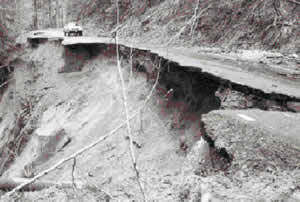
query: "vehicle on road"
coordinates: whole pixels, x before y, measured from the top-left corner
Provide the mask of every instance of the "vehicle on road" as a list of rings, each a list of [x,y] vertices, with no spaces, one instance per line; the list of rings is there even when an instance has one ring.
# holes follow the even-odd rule
[[[64,26],[64,36],[70,36],[71,34],[75,34],[75,36],[81,36],[83,35],[83,31],[82,27],[78,25],[79,24],[75,22],[72,22],[68,23],[68,24]]]
[[[37,35],[41,35],[45,33],[46,32],[38,31],[39,32],[35,32],[32,34],[36,36]]]

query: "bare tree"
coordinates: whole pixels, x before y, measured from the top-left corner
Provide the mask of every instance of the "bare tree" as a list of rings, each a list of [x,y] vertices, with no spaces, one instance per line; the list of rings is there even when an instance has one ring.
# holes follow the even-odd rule
[[[18,25],[20,21],[20,17],[19,14],[20,10],[18,5],[18,1],[16,0],[14,0],[15,8],[15,12],[14,21],[18,31],[19,31],[18,27],[20,27]]]
[[[34,29],[37,29],[38,27],[38,23],[37,8],[37,0],[33,0],[33,8],[34,12],[33,17],[33,25]]]
[[[52,0],[48,0],[48,27],[52,27]]]
[[[55,12],[56,26],[55,25],[56,28],[60,26],[60,5],[58,0],[56,0],[56,7]]]
[[[65,0],[61,0],[62,2],[61,7],[61,11],[62,15],[61,13],[62,17],[62,27],[66,22],[66,9],[65,11],[66,5]]]

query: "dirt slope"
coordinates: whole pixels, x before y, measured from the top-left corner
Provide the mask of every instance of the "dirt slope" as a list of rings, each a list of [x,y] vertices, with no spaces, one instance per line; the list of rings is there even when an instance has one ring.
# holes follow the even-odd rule
[[[134,140],[133,144],[140,173],[140,179],[145,187],[145,192],[149,200],[158,201],[181,201],[206,200],[221,201],[225,198],[229,201],[239,201],[243,199],[250,201],[264,200],[264,196],[275,200],[280,199],[297,200],[298,184],[298,170],[297,163],[272,167],[264,166],[276,161],[294,162],[300,152],[296,149],[282,146],[281,142],[271,138],[277,134],[275,129],[266,131],[248,123],[237,121],[234,115],[228,117],[225,110],[204,114],[212,110],[233,108],[233,113],[242,113],[235,109],[247,109],[248,89],[238,92],[223,85],[218,80],[200,72],[188,71],[177,64],[163,61],[158,87],[146,109],[131,121]],[[84,45],[63,47],[59,41],[51,40],[27,49],[19,60],[14,63],[15,69],[13,75],[15,82],[12,86],[16,90],[13,99],[16,103],[14,111],[18,116],[14,116],[2,107],[4,124],[2,130],[15,130],[14,126],[9,123],[13,120],[20,123],[22,130],[14,132],[22,139],[12,148],[19,148],[6,153],[10,156],[3,167],[5,172],[2,177],[32,177],[101,137],[114,128],[125,119],[120,88],[120,82],[114,56],[102,54],[109,46]],[[54,200],[71,201],[104,200],[109,196],[112,201],[142,201],[142,197],[133,172],[126,129],[122,128],[113,136],[89,151],[76,158],[76,165],[71,160],[40,180],[65,181],[73,181],[83,183],[89,187],[81,190],[52,188],[35,193],[18,194],[13,196],[21,200],[37,200],[41,201]],[[125,76],[130,114],[142,105],[153,84],[153,78],[147,79],[145,71],[150,61],[145,59],[144,51],[137,51],[127,54],[123,47],[121,56],[122,70]],[[287,111],[272,105],[272,100],[262,99],[258,93],[252,92],[252,107],[266,110]],[[256,153],[257,142],[264,152],[257,160],[251,155]],[[131,74],[128,60],[133,53],[134,72]],[[241,139],[235,144],[226,142],[228,137]],[[249,161],[250,168],[244,168],[244,155]],[[253,115],[260,117],[259,112],[265,115],[265,111],[253,111]],[[3,98],[3,102],[9,102],[8,92]],[[280,146],[280,151],[274,150],[272,144]],[[266,107],[259,107],[258,102],[263,102]],[[298,133],[291,128],[292,136]],[[251,188],[252,182],[258,185]],[[5,137],[14,137],[7,133]],[[288,185],[282,187],[286,180]],[[17,157],[11,156],[14,151]],[[23,109],[22,115],[17,114]],[[264,164],[258,163],[264,159]],[[203,119],[207,125],[203,126]],[[232,149],[232,145],[239,150]],[[44,198],[39,198],[40,193]],[[216,140],[215,136],[222,140]]]
[[[28,99],[32,104],[31,118],[37,120],[29,124],[35,131],[27,137],[28,143],[21,154],[3,175],[5,177],[24,177],[24,167],[31,163],[33,167],[32,172],[35,174],[52,165],[61,159],[67,157],[111,130],[124,120],[124,116],[118,75],[114,59],[104,58],[100,55],[86,62],[83,68],[82,72],[58,73],[64,63],[64,58],[61,46],[49,42],[27,52],[23,57],[24,62],[16,67],[14,75],[17,82],[16,100]],[[179,147],[178,136],[171,134],[157,115],[158,109],[157,103],[155,102],[146,108],[142,116],[132,121],[136,155],[140,166],[141,178],[147,188],[147,193],[152,197],[161,200],[172,200],[176,195],[165,181],[165,176],[175,176],[179,174],[184,156]],[[141,199],[130,159],[128,142],[125,137],[127,133],[124,129],[107,141],[81,156],[77,160],[75,175],[75,180],[90,184],[96,184],[111,193],[116,199],[123,200],[132,198]],[[147,83],[144,75],[136,73],[131,79],[127,81],[130,112],[136,111],[136,106],[140,106],[152,86]],[[46,154],[47,145],[43,145],[41,137],[46,138],[54,134],[58,134],[60,130],[64,130],[65,135],[72,140],[58,152]],[[57,181],[70,181],[72,176],[68,174],[72,166],[72,161],[43,179]],[[124,63],[124,74],[128,77],[128,65]],[[8,120],[7,114],[4,118]]]
[[[95,54],[83,61],[70,60],[58,42],[53,41],[42,44],[35,48],[28,47],[20,58],[12,63],[15,68],[12,78],[14,79],[2,95],[0,110],[2,139],[14,144],[0,145],[5,158],[0,167],[4,177],[31,177],[77,151],[107,133],[125,119],[119,79],[115,59]],[[269,168],[263,171],[261,177],[253,176],[244,181],[244,173],[236,172],[229,179],[226,172],[218,172],[231,163],[231,157],[223,159],[225,163],[213,168],[213,175],[208,178],[201,176],[197,170],[189,168],[193,165],[198,166],[199,158],[209,166],[211,159],[205,159],[215,155],[219,158],[217,150],[202,139],[197,138],[192,124],[187,121],[182,124],[183,118],[175,107],[161,105],[160,101],[169,97],[158,91],[144,111],[136,118],[132,120],[134,147],[137,157],[141,180],[145,187],[149,200],[157,201],[222,200],[227,199],[231,201],[247,200],[251,201],[264,200],[265,192],[273,200],[297,200],[298,178],[293,179],[292,174],[298,175],[298,169],[289,174],[284,170],[269,174]],[[276,49],[291,53],[299,53],[299,5],[290,1],[230,1],[221,3],[213,0],[200,2],[197,10],[197,1],[146,1],[145,3],[135,0],[120,2],[121,24],[118,31],[122,38],[134,41],[185,46],[196,46],[200,45],[227,48],[251,48]],[[89,184],[93,188],[81,190],[51,188],[40,192],[21,193],[15,196],[17,200],[40,201],[103,201],[111,194],[115,201],[141,201],[142,197],[136,182],[129,154],[129,145],[126,131],[123,127],[116,135],[76,159],[74,181]],[[225,98],[222,102],[215,94],[220,90],[219,83],[203,77],[198,77],[194,72],[175,71],[170,74],[164,73],[160,84],[168,90],[173,89],[172,96],[178,103],[170,101],[169,105],[176,105],[182,100],[190,104],[192,112],[209,111],[221,107],[239,108],[245,95],[226,94],[228,89],[224,89]],[[78,19],[85,27],[85,35],[107,35],[116,28],[116,6],[110,1],[85,1],[74,0],[67,2],[68,19]],[[122,65],[126,80],[130,111],[134,111],[141,105],[152,87],[151,82],[146,82],[145,74],[136,71],[131,77],[128,61],[122,58]],[[70,161],[42,179],[57,181],[71,181],[73,162]],[[244,134],[239,130],[240,125],[230,121],[223,123],[223,119],[217,120],[210,114],[212,122],[209,132],[214,134],[214,127],[226,134],[226,126],[234,126],[232,134]],[[72,68],[72,63],[83,65],[80,72],[65,72]],[[162,113],[162,106],[168,108],[167,113]],[[253,126],[249,131],[253,133],[257,132]],[[278,110],[268,106],[265,110]],[[230,193],[225,192],[230,185]],[[135,67],[144,68],[138,63]],[[14,137],[21,135],[15,142]],[[173,64],[173,70],[179,67]],[[264,105],[270,100],[263,100]],[[276,183],[269,187],[275,179]],[[257,187],[251,187],[255,183]]]

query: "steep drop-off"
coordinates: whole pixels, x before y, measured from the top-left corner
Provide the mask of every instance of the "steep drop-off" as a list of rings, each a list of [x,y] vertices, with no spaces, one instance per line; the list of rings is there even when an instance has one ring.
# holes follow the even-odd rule
[[[40,41],[26,50],[20,59],[14,61],[14,71],[11,76],[15,79],[5,92],[1,101],[14,109],[12,110],[5,107],[1,109],[3,124],[1,124],[3,137],[1,165],[3,177],[23,177],[30,178],[62,159],[67,157],[94,141],[119,125],[125,119],[118,72],[116,66],[115,45],[76,45],[63,47],[60,41]],[[208,173],[213,183],[214,177],[232,171],[232,162],[240,169],[234,158],[235,154],[226,147],[215,144],[214,133],[203,123],[202,116],[210,111],[220,109],[238,109],[259,108],[266,110],[288,111],[286,102],[293,99],[286,96],[269,96],[261,92],[229,82],[200,71],[192,67],[183,67],[149,52],[125,47],[120,47],[122,69],[125,76],[129,110],[131,114],[143,104],[157,78],[158,84],[151,100],[132,122],[133,144],[137,156],[141,179],[145,185],[147,194],[152,200],[167,201],[183,200],[193,196],[185,192],[185,188],[192,185],[188,180],[202,176],[202,171]],[[95,185],[109,191],[114,198],[120,200],[134,199],[142,200],[131,164],[127,134],[124,128],[101,144],[76,158],[75,173],[71,171],[75,164],[70,161],[43,178],[42,180],[75,181]],[[208,163],[199,172],[199,158],[204,158]],[[195,192],[201,195],[206,193],[196,187],[201,186],[201,180],[196,182]],[[237,181],[234,179],[232,192],[238,193]],[[255,188],[248,197],[252,197],[259,191]],[[68,200],[72,192],[68,190],[64,195]],[[188,170],[192,164],[196,164],[196,169]],[[29,192],[26,197],[36,197]],[[105,198],[105,192],[99,190]],[[197,195],[197,200],[202,197]],[[281,192],[280,188],[275,191]]]

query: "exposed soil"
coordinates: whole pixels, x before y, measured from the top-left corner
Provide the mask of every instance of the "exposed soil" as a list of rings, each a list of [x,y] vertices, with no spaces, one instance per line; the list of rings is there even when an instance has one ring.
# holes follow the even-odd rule
[[[137,116],[130,121],[132,129],[133,145],[139,171],[139,176],[149,201],[300,201],[299,149],[296,124],[299,119],[299,99],[281,94],[271,94],[234,83],[190,67],[184,67],[148,52],[121,46],[120,50],[122,71],[124,75],[130,115],[143,105],[157,78],[158,83],[150,100]],[[13,46],[13,37],[6,30],[0,29],[0,85],[5,84],[0,93],[0,149],[1,153],[0,170],[1,177],[12,177],[31,178],[111,131],[125,119],[120,81],[116,64],[116,45],[75,45],[62,47],[60,40],[39,39],[27,44],[24,36]],[[182,47],[191,47],[191,52],[182,52],[182,56],[195,52],[208,54],[213,58],[228,58],[223,62],[229,65],[231,61],[239,61],[248,72],[256,72],[266,75],[279,75],[284,82],[299,83],[300,5],[292,1],[265,0],[241,1],[234,0],[223,2],[212,0],[207,1],[187,0],[182,1],[152,0],[141,3],[137,0],[120,2],[120,26],[116,27],[116,6],[112,1],[73,0],[65,2],[56,8],[58,15],[46,19],[50,11],[47,6],[39,8],[38,16],[45,19],[32,25],[28,22],[22,26],[43,28],[62,25],[64,20],[77,20],[84,25],[84,35],[113,36],[118,33],[120,38],[129,42],[155,46],[165,46]],[[129,144],[126,127],[122,127],[117,133],[95,147],[76,158],[76,165],[72,160],[40,179],[57,182],[74,180],[89,186],[83,189],[77,187],[63,189],[55,187],[36,192],[19,192],[12,197],[11,201],[143,201],[134,171],[129,151]],[[60,9],[68,9],[63,15]],[[0,26],[9,22],[0,22]],[[270,120],[276,120],[275,126]]]
[[[226,177],[216,181],[217,177],[228,172],[233,172],[232,195],[226,197],[230,200],[239,200],[240,196],[235,195],[239,189],[237,183],[242,179],[236,176],[233,163],[240,162],[227,146],[219,146],[211,134],[203,121],[202,116],[210,111],[220,109],[238,109],[259,108],[264,110],[289,111],[286,104],[291,98],[278,96],[271,97],[259,92],[234,84],[224,82],[211,75],[202,73],[192,68],[183,69],[176,64],[141,51],[132,51],[133,61],[128,53],[129,49],[121,48],[123,73],[125,74],[130,113],[134,111],[136,107],[142,105],[157,77],[159,68],[159,83],[150,102],[139,116],[131,121],[134,141],[134,147],[137,157],[141,180],[145,186],[145,190],[149,200],[168,201],[203,200],[208,197],[217,200],[224,196],[222,188],[218,188],[217,195],[212,194],[211,187],[220,181],[227,183]],[[59,43],[54,41],[42,43],[24,53],[21,61],[14,63],[15,69],[13,76],[16,81],[14,101],[20,103],[30,103],[18,107],[26,109],[23,114],[28,114],[20,128],[23,132],[16,132],[17,138],[23,137],[18,150],[19,155],[6,163],[4,177],[32,177],[61,159],[72,154],[111,130],[124,118],[118,74],[114,54],[104,55],[111,46],[79,46],[63,48]],[[142,200],[130,160],[128,140],[125,127],[114,136],[77,158],[74,176],[75,181],[90,185],[92,190],[83,190],[74,195],[73,189],[59,190],[52,188],[39,192],[45,197],[37,200],[43,201],[53,198],[65,201],[74,200],[81,200],[84,194],[88,194],[91,200],[104,200],[110,195],[115,200]],[[71,181],[73,162],[70,161],[58,169],[42,178],[42,180]],[[15,196],[26,200],[36,200],[37,193],[28,193]],[[259,199],[254,197],[260,191],[254,188],[251,193],[244,193],[242,198]],[[284,183],[280,179],[284,174],[278,171],[278,184]],[[29,165],[32,169],[28,175],[25,171]],[[283,189],[277,188],[276,193],[285,193]],[[245,186],[257,178],[249,178]],[[60,137],[53,141],[47,137]],[[2,117],[7,121],[9,113]],[[71,62],[77,59],[81,58],[81,62]],[[282,196],[273,195],[275,200]],[[198,164],[199,157],[204,164]],[[145,55],[152,59],[146,61]],[[298,181],[293,180],[291,187]],[[261,185],[265,185],[265,181],[260,181]],[[10,127],[7,123],[5,131]],[[42,142],[42,136],[47,142]],[[263,179],[268,175],[262,174]],[[265,189],[270,195],[274,194]],[[221,121],[214,121],[220,125]],[[19,112],[18,108],[13,112]],[[219,133],[223,129],[218,128]],[[293,179],[289,177],[285,180]]]

